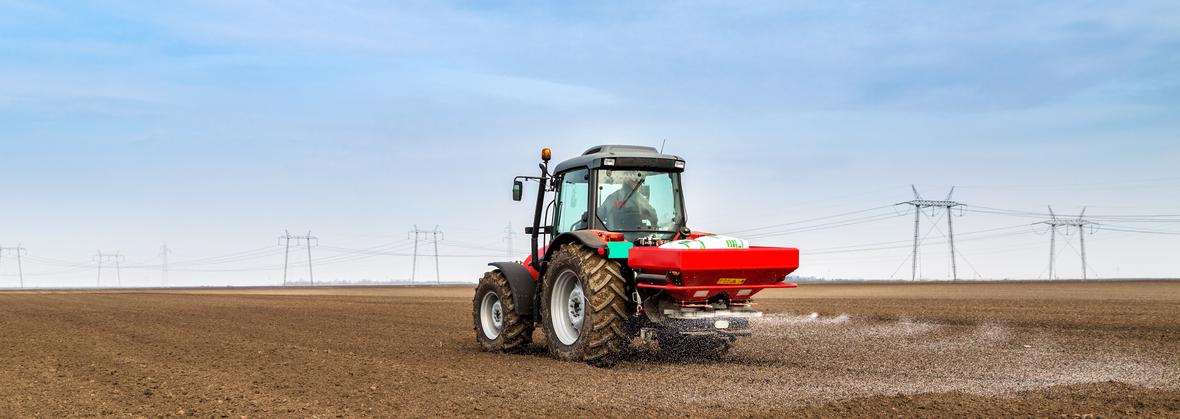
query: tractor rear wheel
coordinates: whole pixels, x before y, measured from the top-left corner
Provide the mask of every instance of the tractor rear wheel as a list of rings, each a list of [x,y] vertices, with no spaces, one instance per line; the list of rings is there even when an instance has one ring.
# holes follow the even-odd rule
[[[481,278],[477,286],[473,303],[473,316],[476,339],[483,351],[496,352],[519,352],[525,349],[531,341],[534,327],[530,319],[521,316],[516,312],[511,288],[505,276],[499,270],[488,272]]]
[[[596,366],[605,367],[613,365],[629,342],[624,325],[628,317],[625,282],[620,271],[620,265],[579,244],[571,243],[561,246],[553,255],[545,274],[542,300],[542,321],[550,353],[556,358],[568,361],[583,361]]]

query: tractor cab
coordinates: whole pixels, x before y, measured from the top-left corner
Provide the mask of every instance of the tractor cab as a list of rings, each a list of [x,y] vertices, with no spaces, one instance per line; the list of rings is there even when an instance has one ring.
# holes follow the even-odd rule
[[[672,239],[686,225],[680,176],[684,169],[684,161],[678,157],[662,154],[652,147],[608,146],[593,147],[579,157],[563,162],[556,167],[554,175],[555,197],[552,218],[553,233],[558,234],[582,230],[596,230],[623,234],[625,241],[633,241],[647,237],[659,240]]]

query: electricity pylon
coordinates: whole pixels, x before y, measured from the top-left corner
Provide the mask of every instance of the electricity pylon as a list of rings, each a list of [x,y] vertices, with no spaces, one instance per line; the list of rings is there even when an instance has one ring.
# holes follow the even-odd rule
[[[444,233],[436,225],[433,230],[421,230],[415,224],[414,227],[408,234],[408,238],[414,239],[414,247],[412,259],[412,266],[411,283],[416,282],[416,263],[418,255],[418,246],[419,240],[431,240],[433,243],[436,266],[436,284],[441,282],[439,257],[438,248],[438,242]]]
[[[1063,218],[1056,216],[1050,205],[1049,208],[1050,219],[1036,223],[1049,225],[1051,238],[1050,242],[1049,257],[1049,279],[1054,279],[1055,269],[1055,257],[1056,255],[1055,244],[1057,233],[1057,227],[1061,226],[1066,228],[1068,233],[1069,227],[1077,227],[1079,232],[1081,265],[1082,267],[1082,280],[1088,279],[1087,270],[1087,265],[1084,239],[1085,235],[1084,227],[1088,225],[1095,225],[1096,223],[1084,219],[1085,206],[1077,218]]]
[[[120,264],[125,258],[118,252],[112,254],[110,253],[103,253],[102,251],[98,251],[94,257],[94,259],[98,264],[98,275],[96,281],[96,288],[101,288],[101,281],[102,265],[104,261],[113,262],[115,266],[117,278],[117,282],[116,287],[121,287],[121,269]]]
[[[507,245],[507,259],[505,259],[510,261],[514,259],[513,244],[514,234],[511,222],[510,222],[504,231],[505,234],[504,239]]]
[[[28,252],[19,243],[17,247],[8,247],[0,246],[0,257],[2,257],[5,252],[9,252],[11,254],[15,254],[18,270],[19,284],[22,289],[24,288],[23,271],[22,260],[21,258],[22,254]]]
[[[308,258],[309,284],[314,287],[314,274],[312,264],[312,257],[311,250],[313,239],[318,246],[318,238],[311,235],[311,230],[305,235],[300,236],[290,235],[289,230],[285,230],[285,234],[278,237],[280,244],[285,247],[284,257],[283,280],[282,286],[287,286],[289,259],[289,253],[291,245],[291,241],[295,240],[297,248],[300,241],[305,241],[307,248]]]
[[[956,207],[961,207],[966,205],[950,200],[954,191],[953,185],[944,200],[927,200],[922,198],[914,185],[910,185],[914,195],[913,200],[895,204],[898,205],[910,205],[914,207],[915,215],[912,261],[912,275],[911,280],[916,280],[916,275],[918,268],[919,244],[919,231],[921,211],[924,208],[945,208],[947,212],[948,230],[950,249],[950,258],[953,280],[957,280],[957,272],[953,228],[953,218],[952,209]]]

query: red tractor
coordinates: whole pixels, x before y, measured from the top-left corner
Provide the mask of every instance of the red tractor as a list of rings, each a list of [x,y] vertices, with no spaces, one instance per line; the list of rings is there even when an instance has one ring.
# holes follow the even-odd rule
[[[678,156],[662,154],[652,147],[605,145],[596,147],[549,170],[550,149],[543,149],[539,176],[518,176],[514,181],[513,200],[521,201],[526,180],[539,182],[532,226],[525,229],[532,241],[531,254],[522,262],[495,262],[478,283],[473,302],[473,316],[476,339],[484,351],[519,352],[530,344],[535,326],[542,326],[549,353],[559,359],[609,367],[636,336],[656,340],[661,349],[677,354],[707,356],[724,354],[737,337],[750,335],[749,319],[762,315],[752,308],[751,297],[763,289],[796,287],[782,280],[798,267],[799,249],[745,246],[742,240],[719,240],[722,246],[706,246],[710,233],[695,232],[687,227],[680,179],[686,163]]]

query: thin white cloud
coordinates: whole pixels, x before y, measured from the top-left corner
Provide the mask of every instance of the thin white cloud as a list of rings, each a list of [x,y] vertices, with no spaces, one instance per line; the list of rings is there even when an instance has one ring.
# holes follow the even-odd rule
[[[621,103],[620,98],[613,94],[596,88],[533,78],[514,76],[451,71],[436,71],[427,76],[427,81],[440,90],[453,92],[461,96],[474,96],[531,105],[571,107],[584,106],[607,106]]]
[[[59,115],[70,112],[79,112],[117,116],[140,115],[154,112],[172,103],[178,87],[154,82],[134,81],[119,77],[108,77],[103,75],[56,71],[36,73],[10,70],[0,72],[0,106],[11,111],[30,111],[50,115]]]

